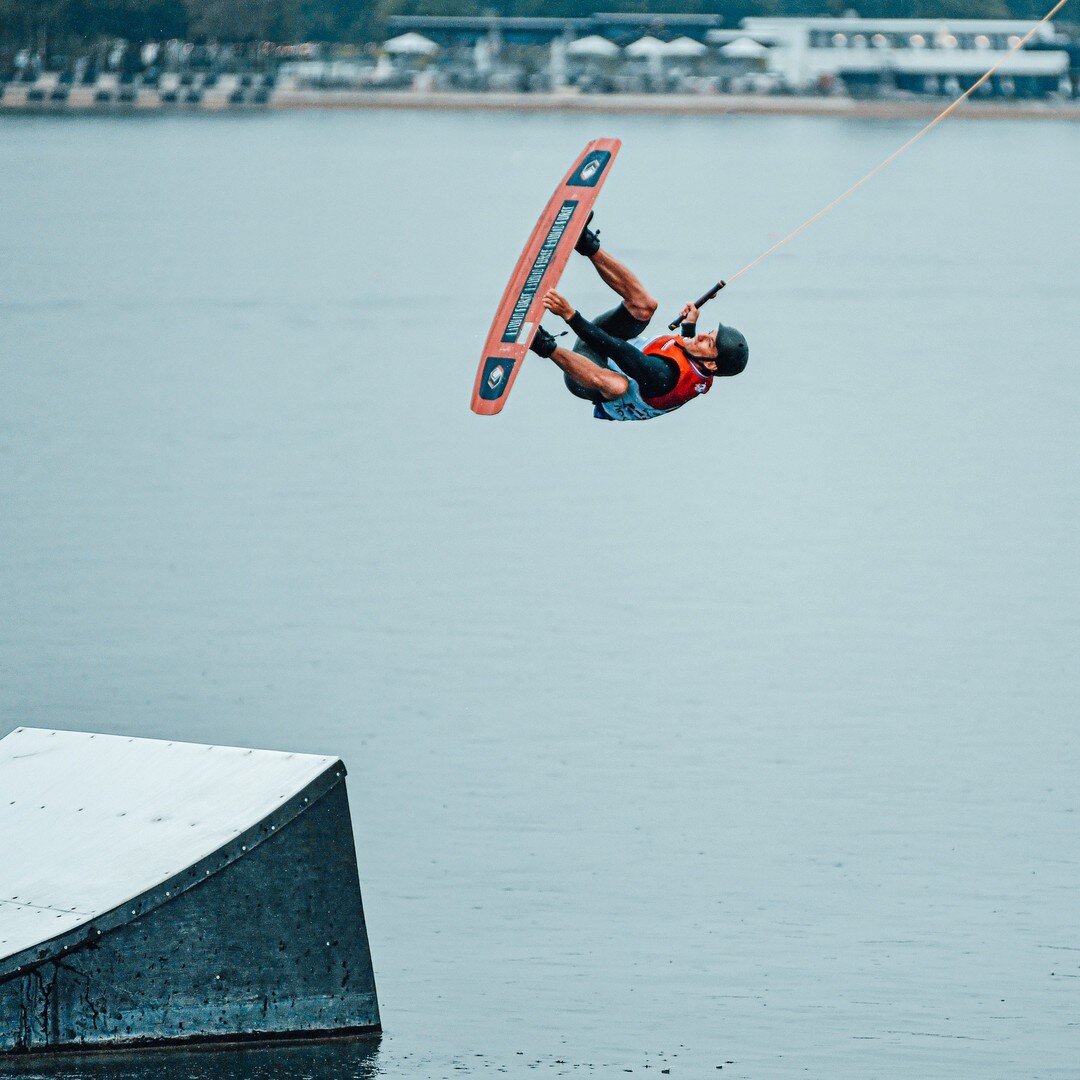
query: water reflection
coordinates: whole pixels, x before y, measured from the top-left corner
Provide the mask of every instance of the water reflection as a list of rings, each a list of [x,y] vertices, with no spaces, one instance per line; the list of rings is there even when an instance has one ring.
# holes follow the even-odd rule
[[[23,1080],[205,1080],[368,1080],[378,1075],[379,1039],[369,1039],[284,1046],[255,1046],[228,1049],[210,1048],[114,1053],[88,1056],[67,1055],[49,1059],[41,1058],[0,1061],[0,1077],[18,1077]]]

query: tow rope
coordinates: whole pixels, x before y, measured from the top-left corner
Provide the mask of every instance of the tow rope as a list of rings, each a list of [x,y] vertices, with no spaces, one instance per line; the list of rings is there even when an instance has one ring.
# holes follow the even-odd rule
[[[1001,68],[1007,61],[1028,43],[1040,27],[1051,19],[1064,7],[1068,0],[1060,0],[990,68],[975,82],[913,136],[845,191],[785,236],[725,280],[721,279],[697,301],[695,306],[699,308],[717,295],[721,290],[747,273],[784,246],[813,224],[820,220],[898,158],[948,116]],[[681,318],[677,317],[668,326],[672,331],[678,327]]]

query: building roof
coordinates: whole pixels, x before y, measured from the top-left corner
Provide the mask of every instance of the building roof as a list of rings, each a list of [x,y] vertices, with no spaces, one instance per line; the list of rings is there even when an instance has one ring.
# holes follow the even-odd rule
[[[757,16],[744,18],[740,24],[748,31],[785,27],[842,32],[859,32],[932,33],[938,30],[947,30],[960,33],[1011,34],[1023,35],[1032,28],[1033,20],[927,18],[916,19],[864,18],[836,18],[823,16],[803,17],[794,16],[786,17]],[[1053,37],[1053,23],[1040,25],[1036,36]]]
[[[623,45],[647,32],[664,39],[681,34],[701,37],[722,24],[723,17],[713,14],[615,13],[597,13],[585,17],[513,16],[485,15],[481,16],[395,15],[387,20],[392,31],[416,31],[443,41],[470,40],[494,32],[511,41],[543,43],[558,37],[571,38],[589,34],[602,34]]]

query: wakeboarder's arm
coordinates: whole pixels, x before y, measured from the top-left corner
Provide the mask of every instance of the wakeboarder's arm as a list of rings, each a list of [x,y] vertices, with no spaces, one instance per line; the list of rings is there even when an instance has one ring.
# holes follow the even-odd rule
[[[543,299],[544,307],[564,320],[583,342],[606,359],[614,359],[617,363],[625,350],[634,348],[624,340],[615,338],[591,322],[572,306],[567,299],[554,290],[550,290]]]
[[[680,314],[681,326],[681,336],[685,338],[692,338],[697,334],[696,325],[700,313],[698,307],[692,303],[688,303],[682,310]]]
[[[643,394],[649,398],[659,397],[670,392],[677,383],[679,373],[677,365],[667,358],[647,355],[623,339],[613,337],[575,311],[566,320],[570,328],[585,343],[606,359],[614,360],[622,371],[637,382]]]
[[[613,400],[622,396],[629,388],[629,379],[618,372],[569,349],[557,346],[550,354],[550,359],[580,387],[598,392],[605,400]],[[544,307],[565,320],[572,318],[576,312],[564,297],[553,290],[543,298]]]

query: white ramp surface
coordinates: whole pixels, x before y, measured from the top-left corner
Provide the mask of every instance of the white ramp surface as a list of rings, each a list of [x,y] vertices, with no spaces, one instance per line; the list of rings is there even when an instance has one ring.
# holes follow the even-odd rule
[[[330,768],[342,768],[338,758],[19,727],[0,743],[0,960],[45,943],[129,902],[196,864],[263,820]]]

